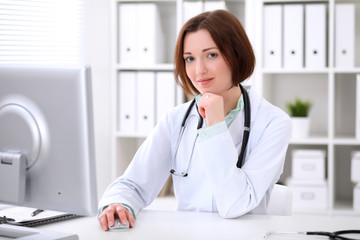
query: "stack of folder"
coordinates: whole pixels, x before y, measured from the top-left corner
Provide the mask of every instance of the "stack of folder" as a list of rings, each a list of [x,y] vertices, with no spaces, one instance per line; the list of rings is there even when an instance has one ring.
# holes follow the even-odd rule
[[[183,4],[183,23],[184,23],[191,18],[202,12],[206,11],[210,11],[218,9],[222,9],[225,10],[227,9],[226,4],[224,0],[216,0],[214,1],[184,1]]]
[[[328,36],[328,8],[327,4],[319,3],[309,4],[273,4],[264,6],[264,62],[263,64],[265,69],[310,69],[322,69],[328,66],[328,43],[327,38],[333,36]],[[345,68],[354,67],[355,31],[355,8],[354,4],[335,4],[335,67],[340,68]]]
[[[118,108],[118,129],[121,133],[142,135],[146,136],[165,113],[168,110],[176,105],[176,84],[174,78],[173,72],[161,71],[157,72],[149,71],[121,71],[118,76]]]
[[[163,29],[158,6],[154,3],[121,3],[119,6],[119,23],[118,27],[119,41],[119,60],[121,64],[127,66],[142,65],[160,63],[164,62],[164,54],[165,54],[163,45],[164,37]]]

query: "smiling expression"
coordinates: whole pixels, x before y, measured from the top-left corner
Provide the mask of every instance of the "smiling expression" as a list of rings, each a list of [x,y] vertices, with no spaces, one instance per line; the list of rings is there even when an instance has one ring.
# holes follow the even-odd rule
[[[226,62],[217,46],[213,40],[208,30],[202,29],[195,32],[190,32],[185,35],[184,42],[184,51],[183,55],[185,62],[186,73],[197,90],[202,94],[209,92],[224,96],[224,95],[232,86],[232,75],[231,70]]]

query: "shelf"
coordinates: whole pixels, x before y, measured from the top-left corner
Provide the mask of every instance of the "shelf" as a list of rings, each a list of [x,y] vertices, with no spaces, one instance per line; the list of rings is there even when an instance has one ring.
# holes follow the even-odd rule
[[[360,139],[357,139],[352,137],[351,139],[351,137],[345,138],[347,137],[340,138],[342,137],[338,137],[334,139],[333,143],[337,145],[355,145],[359,146],[360,144]]]
[[[298,69],[263,69],[262,72],[264,74],[315,74],[324,74],[333,73],[338,74],[336,73],[342,74],[346,73],[347,74],[356,74],[360,73],[360,68],[356,67],[357,68],[350,68],[346,69],[336,68],[316,69],[304,69],[306,68]]]
[[[308,144],[315,145],[324,145],[329,144],[329,138],[325,137],[307,137],[309,138],[297,139],[292,139],[290,140],[290,144],[299,145],[310,145]]]
[[[296,3],[327,3],[330,1],[324,0],[305,0],[301,1],[297,0],[263,0],[264,5],[265,4],[270,4],[268,3],[275,4],[279,4]]]
[[[115,0],[116,3],[148,3],[146,2],[153,3],[175,3],[178,1],[176,0]]]
[[[166,63],[162,64],[145,65],[139,66],[140,65],[132,66],[120,64],[117,64],[115,67],[116,70],[139,71],[172,71],[174,70],[174,66],[173,64],[169,64]]]
[[[315,74],[327,74],[329,73],[329,69],[328,68],[324,69],[304,69],[306,68],[298,69],[284,69],[280,68],[282,69],[263,69],[262,72],[264,74]]]
[[[359,74],[360,72],[360,68],[356,68],[344,69],[335,68],[334,71],[335,74],[339,73],[340,74],[344,73],[351,74]]]
[[[126,133],[116,132],[115,137],[120,138],[146,138],[147,136],[147,134],[133,133]]]

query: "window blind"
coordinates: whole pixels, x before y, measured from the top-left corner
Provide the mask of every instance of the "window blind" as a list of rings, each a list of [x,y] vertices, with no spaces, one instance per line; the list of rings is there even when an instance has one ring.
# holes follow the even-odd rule
[[[9,64],[15,63],[24,64],[50,64],[62,65],[81,64],[84,60],[84,23],[85,15],[84,11],[83,0],[0,0],[0,64],[4,63]]]

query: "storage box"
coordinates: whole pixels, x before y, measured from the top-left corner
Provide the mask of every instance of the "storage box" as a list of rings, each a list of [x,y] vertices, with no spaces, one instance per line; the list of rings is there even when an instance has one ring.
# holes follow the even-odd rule
[[[360,211],[360,183],[356,185],[353,190],[353,206],[354,210]]]
[[[291,188],[293,196],[293,210],[304,210],[308,209],[325,210],[328,208],[327,193],[327,185],[326,181],[308,182],[304,181],[300,181],[290,180],[287,185]]]
[[[360,151],[355,151],[352,153],[351,168],[351,181],[356,183],[360,183]]]
[[[312,180],[317,181],[321,181],[325,180],[325,151],[321,150],[316,150],[298,149],[292,151],[292,180],[303,180],[310,181]]]

